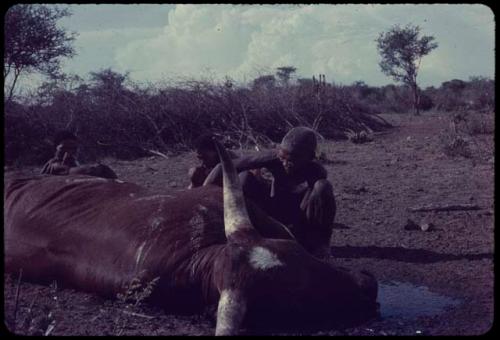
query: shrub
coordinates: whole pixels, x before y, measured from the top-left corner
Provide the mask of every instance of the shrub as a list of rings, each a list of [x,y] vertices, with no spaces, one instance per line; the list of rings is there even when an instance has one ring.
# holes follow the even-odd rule
[[[473,154],[470,147],[470,141],[462,136],[456,135],[449,135],[444,138],[444,150],[445,154],[451,157],[455,157],[460,156],[467,158],[472,158]]]
[[[176,152],[190,149],[194,139],[202,132],[210,132],[225,136],[230,144],[244,148],[252,146],[265,147],[280,140],[291,127],[302,125],[312,127],[326,138],[346,138],[345,131],[381,130],[390,127],[388,123],[374,114],[369,105],[353,98],[348,88],[331,84],[314,82],[282,86],[269,85],[237,86],[229,79],[223,82],[185,79],[181,81],[143,85],[131,82],[128,77],[110,70],[93,73],[88,81],[69,77],[55,80],[42,86],[30,99],[30,104],[13,103],[6,111],[6,163],[43,164],[53,153],[52,137],[56,130],[69,129],[76,133],[81,142],[81,153],[79,159],[84,162],[95,161],[108,156],[124,159],[131,159],[147,155],[151,150]]]

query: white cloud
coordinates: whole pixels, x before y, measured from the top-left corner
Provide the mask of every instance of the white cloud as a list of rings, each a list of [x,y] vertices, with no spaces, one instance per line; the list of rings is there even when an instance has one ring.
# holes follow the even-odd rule
[[[422,85],[435,84],[454,78],[466,78],[471,75],[481,75],[494,76],[494,15],[488,7],[481,5],[313,5],[291,6],[261,5],[178,5],[168,13],[168,24],[160,29],[127,29],[108,31],[86,32],[79,38],[78,43],[82,56],[79,60],[91,60],[94,53],[101,57],[95,63],[110,64],[120,71],[131,71],[131,75],[138,80],[155,80],[167,76],[189,76],[198,77],[209,69],[222,78],[227,75],[240,79],[252,79],[258,70],[274,71],[275,66],[292,65],[298,68],[298,76],[309,77],[320,72],[326,74],[327,80],[344,83],[363,80],[370,84],[379,85],[393,82],[380,72],[378,64],[379,58],[374,41],[379,34],[394,24],[405,25],[410,22],[421,26],[423,35],[434,35],[440,46],[423,60],[420,78]]]

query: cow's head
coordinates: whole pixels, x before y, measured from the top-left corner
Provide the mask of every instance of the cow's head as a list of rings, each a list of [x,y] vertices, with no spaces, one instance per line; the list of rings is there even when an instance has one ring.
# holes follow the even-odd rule
[[[346,269],[335,267],[312,256],[294,240],[276,239],[266,239],[259,234],[250,221],[238,175],[227,152],[221,144],[215,141],[222,165],[223,173],[224,220],[227,243],[225,255],[218,257],[214,265],[215,283],[220,294],[217,312],[216,335],[229,335],[238,333],[246,314],[267,314],[276,317],[288,312],[332,317],[355,313],[365,309],[376,310],[377,282],[371,274],[364,272],[354,273]]]

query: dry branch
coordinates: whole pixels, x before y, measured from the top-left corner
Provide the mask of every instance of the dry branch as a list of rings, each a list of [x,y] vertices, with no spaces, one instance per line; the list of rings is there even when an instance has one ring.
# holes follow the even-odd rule
[[[150,316],[143,314],[127,311],[122,310],[123,313],[128,315],[140,317],[148,319],[152,319],[156,318],[154,316]]]
[[[477,205],[473,204],[453,204],[449,205],[443,205],[439,206],[431,205],[424,206],[411,208],[407,209],[411,212],[419,212],[440,211],[449,211],[470,210],[479,210],[482,208]]]
[[[165,159],[169,159],[169,157],[165,154],[155,150],[148,149],[147,151],[152,154],[165,158]]]

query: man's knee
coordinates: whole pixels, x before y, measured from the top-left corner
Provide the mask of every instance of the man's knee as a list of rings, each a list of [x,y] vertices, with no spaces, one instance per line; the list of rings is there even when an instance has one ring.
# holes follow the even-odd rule
[[[324,227],[328,227],[333,224],[336,213],[336,204],[332,184],[328,180],[325,179],[319,180],[315,183],[304,207],[309,220]]]
[[[319,195],[327,197],[333,197],[333,187],[331,183],[326,179],[321,179],[317,181],[316,181],[313,187],[313,193],[319,194]]]

